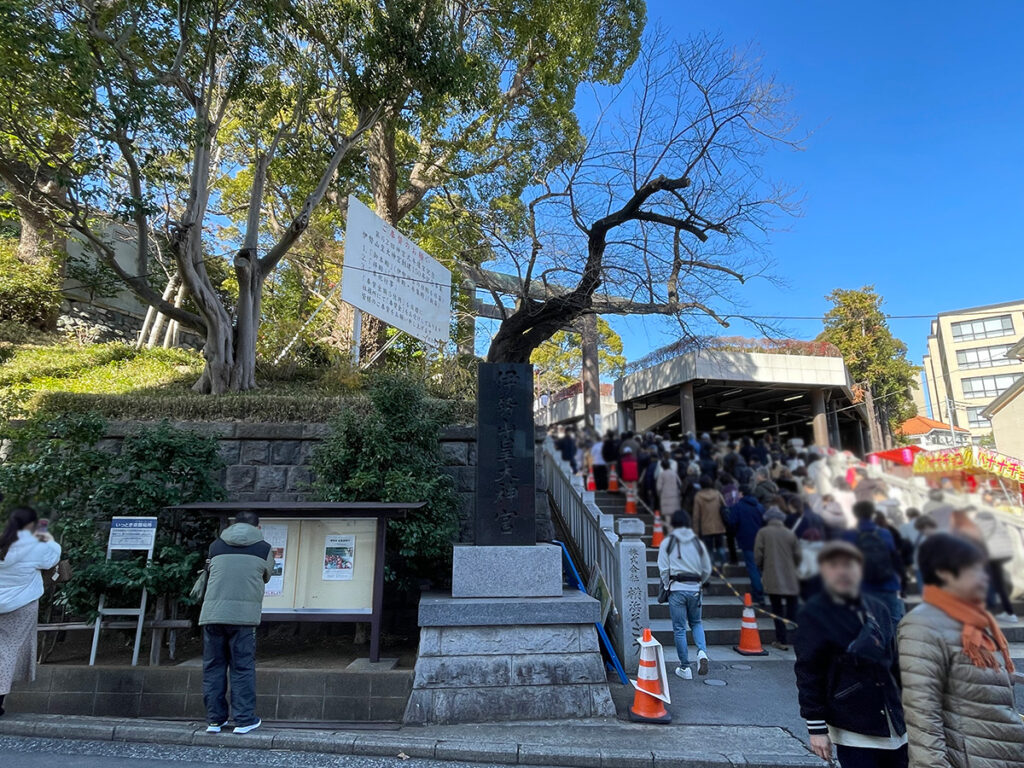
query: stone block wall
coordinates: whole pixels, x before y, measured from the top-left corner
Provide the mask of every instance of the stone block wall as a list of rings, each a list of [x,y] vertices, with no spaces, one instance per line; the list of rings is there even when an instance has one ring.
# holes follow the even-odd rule
[[[93,302],[66,299],[62,302],[57,322],[59,329],[73,336],[86,339],[92,342],[106,342],[119,341],[129,343],[135,343],[145,318],[117,308]],[[179,333],[180,345],[187,348],[200,349],[203,343],[203,338],[183,328]]]
[[[202,669],[198,667],[99,667],[56,665],[39,665],[35,683],[15,683],[8,705],[12,710],[25,713],[113,717],[179,719],[201,720],[206,715],[202,694]],[[408,670],[361,672],[327,669],[308,670],[261,668],[257,670],[257,711],[267,720],[302,721],[398,722],[403,718],[412,684],[413,673]]]
[[[594,625],[564,625],[542,626],[422,628],[413,691],[405,721],[442,723],[504,721],[527,717],[539,720],[615,716]]]
[[[221,455],[225,464],[221,479],[230,501],[301,501],[307,499],[313,477],[310,465],[314,450],[329,432],[327,424],[222,422],[176,422],[174,426],[214,437],[219,441]],[[476,468],[477,458],[475,428],[471,426],[450,426],[443,433],[441,439],[442,466],[438,469],[452,477],[459,497],[460,543],[472,543],[474,510],[476,494]],[[537,447],[537,509],[538,540],[548,541],[553,536],[547,498],[539,441]],[[116,452],[125,436],[141,425],[134,422],[112,422],[103,447]],[[539,430],[538,442],[544,435]]]

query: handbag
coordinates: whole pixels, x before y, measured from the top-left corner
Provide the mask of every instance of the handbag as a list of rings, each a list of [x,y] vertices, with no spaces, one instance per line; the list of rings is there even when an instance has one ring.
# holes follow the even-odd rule
[[[72,579],[73,571],[68,559],[62,559],[56,565],[42,572],[44,585],[49,586],[54,586],[67,583]]]

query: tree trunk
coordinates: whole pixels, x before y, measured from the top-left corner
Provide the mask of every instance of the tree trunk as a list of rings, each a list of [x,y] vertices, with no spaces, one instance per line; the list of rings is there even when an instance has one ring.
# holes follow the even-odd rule
[[[596,423],[595,417],[601,413],[600,392],[600,382],[597,315],[589,314],[582,317],[578,323],[580,329],[582,358],[581,377],[585,418],[585,423],[590,426]]]

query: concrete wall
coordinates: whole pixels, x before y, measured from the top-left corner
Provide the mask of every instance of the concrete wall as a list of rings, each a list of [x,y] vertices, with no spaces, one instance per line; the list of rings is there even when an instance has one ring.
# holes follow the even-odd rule
[[[1018,396],[992,416],[992,422],[997,451],[1015,458],[1024,459],[1024,397]]]
[[[313,477],[310,466],[314,450],[329,432],[327,424],[220,422],[177,422],[174,426],[214,437],[219,441],[221,456],[226,464],[221,479],[231,501],[300,501],[308,498]],[[476,495],[476,469],[477,459],[475,426],[450,426],[443,432],[440,443],[443,465],[438,469],[453,478],[459,499],[460,543],[473,543],[473,517]],[[536,450],[537,458],[537,510],[538,539],[547,541],[552,537],[551,518],[546,496],[547,488],[543,474],[541,443],[544,437],[543,430],[538,430]],[[134,422],[112,422],[103,447],[117,452],[123,437],[140,426]]]

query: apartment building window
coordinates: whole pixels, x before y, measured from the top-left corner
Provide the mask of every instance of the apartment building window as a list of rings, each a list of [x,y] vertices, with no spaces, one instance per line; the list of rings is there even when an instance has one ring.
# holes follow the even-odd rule
[[[1010,314],[981,319],[953,323],[951,327],[954,342],[958,342],[978,340],[1008,336],[1014,334],[1013,322]]]
[[[965,398],[994,398],[1000,395],[1013,385],[1021,376],[1021,374],[1003,374],[965,378],[962,382]]]
[[[967,409],[968,423],[971,428],[991,428],[991,422],[982,415],[985,406],[981,407],[968,407]]]
[[[1006,357],[1006,353],[1012,348],[1012,344],[999,345],[958,350],[956,353],[958,368],[965,369],[985,368],[1005,366],[1015,364],[1016,360]]]

